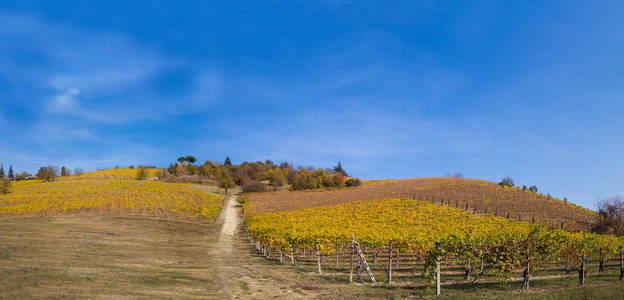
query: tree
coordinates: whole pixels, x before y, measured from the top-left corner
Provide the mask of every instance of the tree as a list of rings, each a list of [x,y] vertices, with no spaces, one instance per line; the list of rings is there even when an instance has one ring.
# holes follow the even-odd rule
[[[0,164],[0,178],[6,177],[5,176],[5,174],[4,169],[2,164]]]
[[[74,170],[74,174],[79,175],[83,174],[84,172],[84,170],[80,168],[75,168]]]
[[[54,166],[46,166],[40,168],[37,174],[38,177],[44,180],[49,181],[54,181],[55,179],[58,175],[58,168]]]
[[[536,193],[538,192],[538,188],[534,185],[533,184],[530,188],[529,186],[529,191]]]
[[[16,177],[16,180],[24,180],[31,176],[28,172],[25,171],[20,174],[19,173]]]
[[[182,163],[186,162],[186,157],[182,156],[178,158],[177,160],[180,164],[184,164]]]
[[[234,181],[233,177],[231,173],[228,169],[224,168],[219,169],[218,180],[219,182],[221,187],[225,189],[225,194],[227,195],[228,190],[236,185]]]
[[[8,172],[8,178],[9,180],[13,180],[15,179],[14,174],[14,170],[13,172],[12,166],[10,166]]]
[[[69,173],[69,169],[68,169],[64,166],[62,166],[61,171],[61,176],[66,176],[70,175]]]
[[[341,161],[339,161],[338,165],[333,168],[333,171],[336,173],[341,173],[345,176],[349,176],[348,175],[344,169],[343,168],[341,164]]]
[[[190,155],[186,156],[185,160],[191,164],[195,162],[196,162],[196,158],[193,156]]]
[[[624,198],[618,196],[612,198],[599,200],[597,204],[598,214],[596,224],[591,230],[595,232],[605,234],[612,234],[624,236]]]
[[[505,177],[498,183],[500,186],[507,187],[514,187],[514,183],[512,178],[510,177]]]
[[[224,163],[224,166],[232,166],[232,163],[229,157],[230,156],[227,156]]]

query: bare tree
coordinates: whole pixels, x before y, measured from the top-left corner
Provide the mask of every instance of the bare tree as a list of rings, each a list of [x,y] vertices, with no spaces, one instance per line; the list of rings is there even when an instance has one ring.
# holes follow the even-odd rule
[[[596,205],[598,210],[598,220],[592,230],[599,233],[606,233],[624,236],[624,198],[620,196],[599,200]]]

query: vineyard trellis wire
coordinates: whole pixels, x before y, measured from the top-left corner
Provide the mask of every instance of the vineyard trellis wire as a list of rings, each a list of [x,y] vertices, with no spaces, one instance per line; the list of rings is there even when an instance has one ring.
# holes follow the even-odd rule
[[[624,244],[624,239],[612,236],[570,231],[533,224],[525,221],[516,221],[490,216],[476,216],[460,209],[412,199],[384,199],[364,201],[292,211],[249,216],[245,218],[251,241],[263,249],[264,256],[273,249],[290,252],[291,264],[303,259],[307,248],[311,252],[318,244],[317,262],[320,268],[320,256],[336,255],[336,262],[340,261],[341,251],[345,255],[349,237],[354,234],[358,237],[367,253],[383,264],[391,263],[392,251],[399,250],[403,255],[397,255],[397,267],[399,259],[415,273],[419,273],[428,282],[434,278],[433,268],[439,256],[447,264],[451,261],[469,275],[473,270],[471,262],[481,262],[481,271],[475,278],[487,271],[504,280],[516,272],[522,272],[523,289],[528,289],[531,276],[541,265],[550,268],[564,260],[580,269],[579,282],[583,285],[586,274],[587,259],[597,258],[601,273],[610,257],[621,255],[620,246]],[[390,283],[390,275],[384,265],[384,272]],[[437,240],[440,247],[434,247]]]

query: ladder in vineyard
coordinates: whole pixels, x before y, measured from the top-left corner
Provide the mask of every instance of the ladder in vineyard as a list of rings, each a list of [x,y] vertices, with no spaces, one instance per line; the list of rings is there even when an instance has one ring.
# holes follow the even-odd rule
[[[358,256],[365,268],[372,282],[372,283],[376,283],[376,281],[372,272],[363,254],[359,245],[353,237],[352,239],[353,245],[356,250]]]

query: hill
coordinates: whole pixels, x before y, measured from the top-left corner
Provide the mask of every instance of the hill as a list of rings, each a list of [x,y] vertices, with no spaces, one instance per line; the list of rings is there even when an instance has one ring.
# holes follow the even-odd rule
[[[546,224],[559,227],[563,224],[564,228],[587,230],[592,226],[596,213],[582,207],[540,194],[516,188],[502,187],[495,183],[483,180],[441,177],[443,178],[430,178],[369,181],[359,187],[332,190],[256,193],[247,195],[246,214],[251,215],[260,213],[286,211],[352,202],[362,200],[372,199],[405,198],[416,199],[463,209],[476,214],[491,215],[513,219]]]
[[[76,176],[60,177],[55,181],[49,182],[37,180],[21,181],[13,183],[10,193],[0,196],[0,217],[10,216],[74,214],[79,213],[111,215],[143,215],[176,218],[214,220],[222,206],[223,196],[212,193],[210,187],[188,184],[177,184],[155,181],[109,178],[97,178],[105,175],[100,171]],[[113,175],[121,177],[122,173]]]

